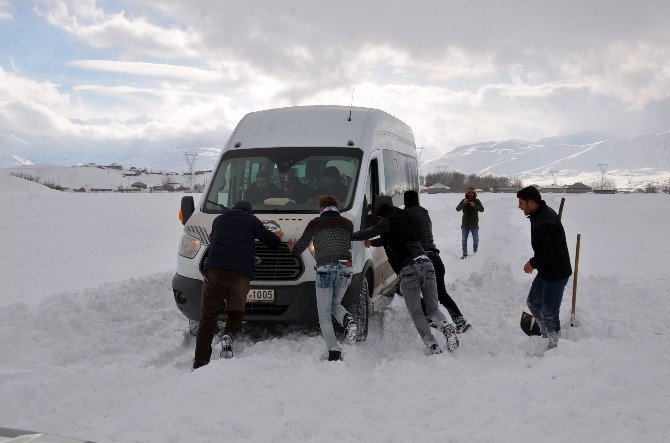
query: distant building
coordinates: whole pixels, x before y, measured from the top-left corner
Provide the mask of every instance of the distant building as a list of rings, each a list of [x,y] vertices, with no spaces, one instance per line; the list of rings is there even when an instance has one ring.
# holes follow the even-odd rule
[[[427,188],[427,193],[429,194],[446,193],[450,191],[449,187],[441,183],[436,183]]]
[[[566,185],[565,190],[565,192],[570,193],[586,193],[594,191],[591,187],[580,182],[577,182],[571,185]]]
[[[139,189],[147,189],[147,185],[144,183],[139,181],[132,184],[131,183],[131,187]]]

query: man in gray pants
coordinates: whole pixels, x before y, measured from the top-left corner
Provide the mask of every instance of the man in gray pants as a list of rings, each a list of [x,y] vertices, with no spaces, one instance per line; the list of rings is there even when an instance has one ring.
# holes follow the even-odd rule
[[[428,316],[434,321],[445,337],[447,349],[453,352],[459,344],[454,326],[448,322],[444,314],[440,311],[437,296],[437,284],[433,265],[423,249],[413,229],[405,217],[398,215],[394,207],[388,204],[381,204],[376,213],[379,223],[369,228],[352,234],[351,240],[365,240],[365,246],[384,246],[394,272],[399,276],[401,289],[408,310],[418,332],[425,345],[427,354],[438,354],[442,352],[433,335],[421,305],[422,294]],[[379,235],[380,239],[368,240]]]

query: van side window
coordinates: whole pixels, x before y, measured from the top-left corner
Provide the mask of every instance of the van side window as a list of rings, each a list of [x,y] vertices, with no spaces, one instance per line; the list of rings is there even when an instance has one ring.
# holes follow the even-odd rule
[[[418,177],[415,170],[416,161],[414,157],[398,152],[387,150],[383,150],[384,171],[385,185],[385,195],[392,197],[394,204],[401,205],[403,200],[402,195],[405,191],[412,189],[418,189]]]

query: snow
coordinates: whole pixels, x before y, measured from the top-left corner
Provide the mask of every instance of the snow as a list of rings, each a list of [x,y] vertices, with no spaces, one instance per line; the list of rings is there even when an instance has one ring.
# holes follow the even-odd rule
[[[460,260],[460,215],[454,209],[462,194],[422,195],[422,203],[431,210],[437,242],[447,269],[447,289],[475,328],[461,337],[461,346],[455,353],[426,357],[400,296],[373,317],[368,342],[343,346],[345,362],[323,362],[324,345],[316,329],[299,330],[247,328],[231,361],[218,359],[217,345],[211,365],[191,373],[194,341],[186,332],[186,322],[174,305],[170,284],[181,227],[176,217],[180,194],[88,195],[56,192],[0,172],[0,200],[3,204],[0,309],[0,361],[0,426],[29,429],[102,442],[263,441],[347,442],[352,441],[429,441],[478,442],[501,441],[666,441],[670,431],[670,350],[667,338],[670,297],[667,261],[670,239],[666,226],[670,213],[668,195],[566,195],[564,220],[573,257],[576,233],[582,233],[576,328],[568,327],[572,279],[568,283],[561,312],[564,333],[557,349],[545,352],[543,339],[525,337],[517,326],[531,280],[521,269],[530,254],[529,227],[512,194],[480,194],[485,210],[481,215],[480,252],[467,260]],[[546,195],[548,203],[556,208],[561,195]]]

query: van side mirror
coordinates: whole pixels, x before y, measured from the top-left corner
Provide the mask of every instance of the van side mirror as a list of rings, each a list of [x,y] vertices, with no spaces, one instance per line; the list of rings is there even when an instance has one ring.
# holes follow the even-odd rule
[[[185,225],[190,217],[195,211],[194,200],[192,196],[184,196],[181,200],[181,207],[179,213],[179,218],[182,224]]]

